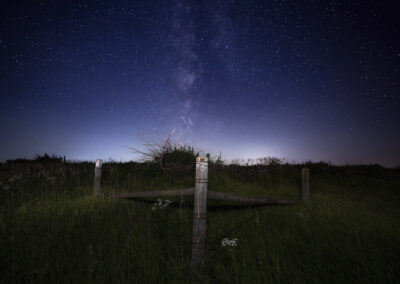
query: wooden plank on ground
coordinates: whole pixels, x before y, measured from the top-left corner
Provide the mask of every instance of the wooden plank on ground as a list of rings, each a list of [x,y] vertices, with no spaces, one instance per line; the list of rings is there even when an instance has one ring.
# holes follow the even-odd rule
[[[117,198],[129,199],[144,198],[148,198],[155,197],[159,198],[164,197],[170,197],[189,196],[193,196],[196,189],[192,188],[187,188],[189,189],[171,190],[149,191],[139,192],[125,193],[111,196]]]
[[[285,200],[281,199],[279,200],[267,198],[249,197],[240,196],[232,195],[222,192],[208,191],[208,199],[215,200],[226,201],[230,201],[249,204],[271,205],[292,205],[298,203],[298,201],[294,200]]]
[[[228,193],[212,191],[208,191],[207,199],[212,200],[229,201],[243,203],[251,204],[268,205],[291,205],[296,204],[300,201],[295,200],[273,199],[269,198],[249,197],[240,196],[228,194]],[[189,196],[193,196],[195,192],[195,188],[187,188],[189,189],[173,190],[150,191],[140,192],[127,193],[111,196],[117,198],[129,199],[152,198],[172,197]]]

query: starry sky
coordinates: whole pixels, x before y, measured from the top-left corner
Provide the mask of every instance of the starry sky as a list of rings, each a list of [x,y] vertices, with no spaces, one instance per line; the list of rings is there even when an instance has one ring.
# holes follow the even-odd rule
[[[400,166],[400,1],[306,1],[296,0],[252,1],[183,1],[6,1],[0,3],[0,160],[35,156],[44,153],[66,155],[67,159],[88,160],[99,158],[125,161],[138,158],[127,147],[142,147],[143,138],[160,141],[172,133],[175,141],[192,146],[213,156],[221,152],[223,159],[269,157],[285,158],[288,162],[327,161],[337,164],[378,163],[385,166]]]

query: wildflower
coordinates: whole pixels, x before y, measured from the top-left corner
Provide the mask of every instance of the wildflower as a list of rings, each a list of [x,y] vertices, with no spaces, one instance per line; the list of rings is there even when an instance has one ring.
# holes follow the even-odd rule
[[[22,174],[18,174],[20,175],[15,175],[10,178],[8,182],[11,183],[17,182],[17,181],[21,180],[22,176]]]
[[[235,239],[224,238],[222,241],[222,246],[225,247],[225,246],[236,247],[237,245],[237,241],[238,241],[235,237]]]
[[[152,209],[154,211],[158,209],[162,209],[169,206],[172,202],[171,200],[167,200],[157,199],[157,202],[154,203]]]

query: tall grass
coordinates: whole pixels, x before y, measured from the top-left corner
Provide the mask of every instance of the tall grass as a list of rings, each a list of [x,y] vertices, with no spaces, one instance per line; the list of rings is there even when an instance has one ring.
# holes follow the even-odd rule
[[[248,196],[263,196],[294,199],[299,199],[301,167],[310,167],[311,203],[287,207],[242,206],[221,202],[209,202],[208,217],[207,255],[203,269],[194,278],[190,266],[190,258],[193,200],[186,197],[183,204],[177,199],[168,207],[161,210],[151,210],[153,201],[136,201],[114,200],[106,197],[116,192],[194,187],[194,167],[164,175],[154,163],[104,163],[102,174],[102,197],[93,199],[94,163],[28,162],[0,164],[0,279],[1,283],[26,282],[88,282],[185,283],[189,282],[216,283],[332,283],[394,283],[400,280],[400,170],[371,166],[338,167],[324,164],[255,166],[246,166],[211,164],[209,175],[209,189]],[[222,246],[221,242],[225,237],[237,239],[237,247]]]

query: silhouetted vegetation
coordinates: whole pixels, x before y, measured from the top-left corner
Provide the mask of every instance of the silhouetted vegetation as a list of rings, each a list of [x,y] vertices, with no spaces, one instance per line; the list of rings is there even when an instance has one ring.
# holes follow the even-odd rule
[[[33,163],[31,162],[48,163],[59,163],[63,162],[63,157],[55,155],[56,154],[50,155],[49,155],[46,153],[42,155],[37,154],[34,159],[20,158],[10,160],[6,160],[7,163],[10,164]]]
[[[60,163],[64,160],[63,159],[61,156],[59,157],[55,155],[54,154],[50,156],[46,153],[43,155],[36,155],[35,159],[34,160],[41,163]]]

